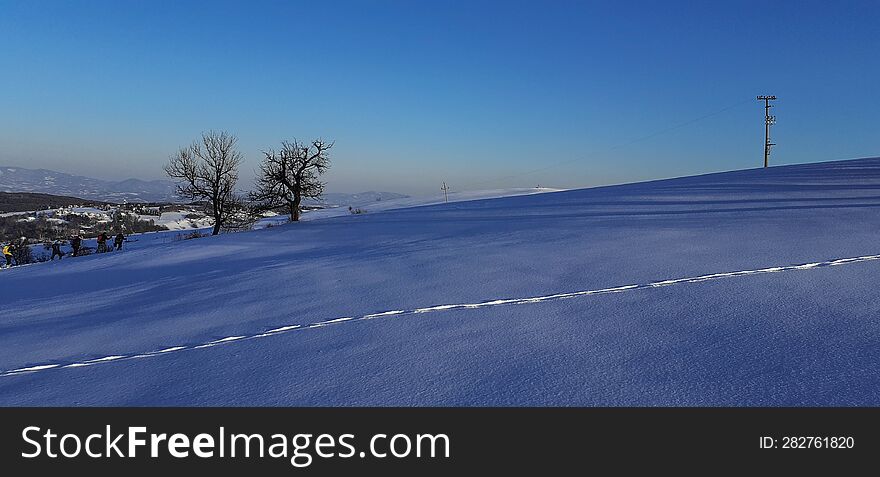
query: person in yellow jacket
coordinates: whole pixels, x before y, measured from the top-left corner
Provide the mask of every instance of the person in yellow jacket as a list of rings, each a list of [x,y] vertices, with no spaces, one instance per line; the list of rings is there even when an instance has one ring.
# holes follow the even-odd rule
[[[12,263],[14,246],[12,243],[5,245],[2,249],[3,254],[5,259],[7,268],[12,266]]]

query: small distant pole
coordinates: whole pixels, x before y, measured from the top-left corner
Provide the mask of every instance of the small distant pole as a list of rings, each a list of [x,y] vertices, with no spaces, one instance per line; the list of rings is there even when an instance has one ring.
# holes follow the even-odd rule
[[[448,191],[449,189],[444,180],[443,185],[440,189],[444,191],[445,202],[448,203]]]
[[[770,139],[770,126],[776,123],[776,117],[769,114],[770,108],[773,107],[769,102],[777,99],[778,98],[774,95],[767,96],[763,95],[761,96],[757,96],[757,100],[765,102],[765,132],[764,155],[764,168],[769,167],[769,156],[771,147],[775,145]]]

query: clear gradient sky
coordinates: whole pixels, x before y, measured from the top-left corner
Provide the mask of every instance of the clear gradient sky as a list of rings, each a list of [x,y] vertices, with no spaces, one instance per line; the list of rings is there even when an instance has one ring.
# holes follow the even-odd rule
[[[755,95],[777,94],[774,164],[786,164],[880,155],[880,1],[848,2],[750,2],[388,1],[0,1],[0,165],[41,167],[102,178],[162,178],[161,166],[174,151],[208,129],[225,129],[237,135],[248,161],[241,175],[247,188],[263,149],[275,146],[283,139],[322,137],[337,141],[327,191],[385,190],[419,195],[436,193],[443,179],[457,189],[532,186],[578,187],[759,166],[762,160],[763,110]],[[632,141],[721,110],[725,112],[640,141]]]

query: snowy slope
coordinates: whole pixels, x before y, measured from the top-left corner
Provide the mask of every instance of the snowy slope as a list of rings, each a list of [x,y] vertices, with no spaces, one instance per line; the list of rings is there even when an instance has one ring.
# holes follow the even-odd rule
[[[618,186],[426,206],[311,221],[243,233],[156,245],[138,250],[0,271],[0,284],[6,292],[0,330],[0,405],[880,405],[880,325],[880,297],[876,285],[880,264],[880,158],[742,171]]]
[[[457,202],[493,198],[509,197],[560,191],[560,189],[544,188],[508,188],[504,189],[494,189],[470,191],[450,192],[446,195],[442,194],[414,197],[405,196],[388,198],[379,201],[373,200],[351,201],[350,205],[361,210],[362,213],[372,213],[381,211],[430,205],[441,204],[448,202]],[[302,215],[301,220],[311,220],[342,216],[351,214],[346,205],[308,211]]]
[[[345,207],[350,206],[361,206],[387,200],[407,198],[409,196],[391,192],[371,191],[367,191],[358,193],[324,193],[320,200],[307,199],[303,202],[308,205],[313,205],[320,204],[328,206],[340,206]]]
[[[148,215],[139,215],[140,220],[152,220],[155,224],[167,228],[169,232],[153,232],[127,235],[126,249],[137,249],[181,240],[185,236],[194,232],[210,233],[214,220],[202,214],[197,207],[185,207],[180,211],[172,211],[162,212],[160,216]],[[366,213],[402,208],[444,203],[444,196],[430,196],[414,198],[405,196],[395,197],[399,194],[370,192],[359,194],[339,194],[335,196],[352,198],[364,195],[361,205],[365,202],[370,204],[370,209],[361,209]],[[484,198],[504,197],[556,191],[556,189],[543,188],[537,189],[511,188],[505,189],[483,190],[449,194],[448,201],[454,202]],[[91,207],[67,207],[62,209],[42,210],[40,214],[61,215],[73,213],[89,216],[100,221],[110,222],[113,209],[107,211]],[[302,216],[302,220],[312,220],[351,215],[346,206],[308,211]],[[289,221],[289,216],[266,212],[263,218],[256,223],[254,228],[258,229],[285,224]],[[33,254],[47,258],[52,254],[48,245],[42,246],[36,244],[32,246]],[[84,240],[84,246],[94,249],[97,245],[94,238]],[[38,212],[15,212],[0,215],[0,217],[33,214]],[[72,253],[69,243],[65,241],[61,249],[66,254]],[[380,201],[376,201],[376,196],[385,198]],[[33,216],[23,220],[34,220]]]

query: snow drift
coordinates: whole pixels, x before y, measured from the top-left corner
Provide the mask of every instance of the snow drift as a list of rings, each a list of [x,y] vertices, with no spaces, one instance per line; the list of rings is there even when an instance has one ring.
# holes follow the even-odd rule
[[[741,171],[627,185],[409,208],[311,221],[244,233],[161,244],[125,252],[0,271],[0,283],[8,293],[0,328],[0,405],[879,405],[877,372],[880,298],[874,285],[880,259],[880,158]]]

